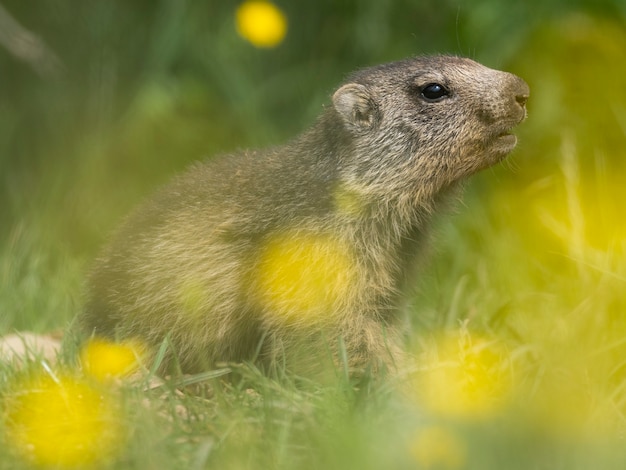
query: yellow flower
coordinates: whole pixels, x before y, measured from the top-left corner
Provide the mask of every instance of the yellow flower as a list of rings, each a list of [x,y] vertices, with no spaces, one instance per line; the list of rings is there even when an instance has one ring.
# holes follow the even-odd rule
[[[419,468],[428,469],[436,468],[439,469],[455,469],[462,468],[466,460],[466,454],[467,452],[465,443],[448,430],[442,427],[432,426],[420,430],[411,442],[409,450],[412,456],[419,465]]]
[[[140,365],[141,358],[144,353],[144,349],[139,343],[135,342],[114,343],[101,339],[94,338],[85,344],[81,351],[80,358],[85,373],[101,381],[107,380],[111,378],[125,376],[137,370]]]
[[[335,188],[333,194],[334,204],[338,213],[345,216],[358,217],[367,207],[367,202],[364,196],[356,189],[344,184],[342,184]]]
[[[124,432],[116,403],[110,396],[83,379],[67,376],[54,377],[45,375],[20,383],[7,396],[5,429],[7,440],[15,451],[29,461],[39,465],[66,467],[92,465],[115,456],[119,451]]]
[[[277,6],[270,2],[262,0],[249,0],[240,5],[237,9],[236,14],[236,24],[237,32],[245,39],[258,48],[271,48],[277,46],[285,37],[287,30],[287,20],[285,15]]]
[[[344,303],[354,292],[359,279],[357,267],[350,253],[350,247],[328,235],[287,232],[270,239],[261,251],[258,267],[253,282],[256,288],[255,294],[264,308],[275,316],[271,319],[282,323],[305,322],[316,322],[336,319],[341,314]]]
[[[503,403],[512,390],[509,357],[496,342],[478,338],[471,338],[466,332],[459,337],[447,337],[438,342],[433,350],[423,360],[415,381],[415,385],[420,405],[437,414],[462,418],[483,418],[491,416]]]

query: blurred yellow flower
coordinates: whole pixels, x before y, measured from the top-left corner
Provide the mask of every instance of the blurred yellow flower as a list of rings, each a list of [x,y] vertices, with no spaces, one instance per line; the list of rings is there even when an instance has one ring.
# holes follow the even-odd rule
[[[363,211],[367,209],[367,202],[361,192],[356,189],[345,184],[341,184],[333,190],[333,202],[338,213],[345,216],[357,217],[363,213]]]
[[[245,39],[258,48],[270,48],[275,47],[283,41],[287,31],[287,19],[283,12],[274,4],[270,2],[262,0],[250,0],[241,4],[236,11],[236,24],[237,32]]]
[[[80,359],[85,373],[101,381],[107,380],[113,378],[128,375],[134,372],[139,368],[142,356],[144,355],[145,349],[141,344],[135,341],[131,341],[122,343],[115,343],[101,339],[95,338],[87,342],[83,347],[80,354]]]
[[[61,467],[89,466],[115,456],[119,451],[124,434],[120,414],[115,402],[111,397],[85,380],[67,376],[54,377],[46,375],[18,383],[6,399],[5,431],[7,440],[15,451],[27,460],[38,465]]]
[[[433,350],[428,352],[421,363],[414,383],[420,404],[432,412],[441,415],[472,419],[489,417],[498,410],[512,389],[509,359],[504,350],[494,341],[481,338],[472,338],[465,332],[459,337],[445,337],[437,343]]]
[[[266,310],[275,314],[273,319],[282,323],[305,322],[315,322],[331,320],[341,313],[343,303],[353,294],[355,282],[359,279],[357,267],[350,253],[350,248],[343,243],[328,235],[314,234],[301,234],[286,232],[269,240],[262,249],[254,283],[256,287],[256,295],[262,305]]]
[[[433,426],[419,430],[411,442],[409,450],[411,455],[422,469],[447,469],[451,470],[462,468],[466,460],[466,444],[453,433],[445,428],[437,426]]]

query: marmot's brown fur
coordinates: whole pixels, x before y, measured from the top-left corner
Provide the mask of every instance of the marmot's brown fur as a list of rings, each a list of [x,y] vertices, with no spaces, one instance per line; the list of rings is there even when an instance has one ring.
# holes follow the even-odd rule
[[[231,154],[192,166],[130,216],[97,263],[89,279],[88,299],[81,323],[89,334],[120,338],[134,337],[156,347],[168,336],[171,346],[171,359],[187,372],[211,368],[222,362],[253,360],[267,369],[278,364],[298,374],[314,375],[329,357],[355,371],[393,369],[401,352],[400,302],[427,234],[428,222],[441,203],[463,179],[498,162],[515,147],[516,138],[508,132],[526,117],[527,83],[512,74],[489,69],[469,59],[447,56],[415,58],[356,71],[333,95],[332,102],[312,128],[285,145],[261,151],[253,150]]]

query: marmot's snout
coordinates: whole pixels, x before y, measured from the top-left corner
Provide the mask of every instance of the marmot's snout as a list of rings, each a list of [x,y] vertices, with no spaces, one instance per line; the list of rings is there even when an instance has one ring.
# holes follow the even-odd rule
[[[523,108],[525,109],[525,106],[527,101],[529,97],[529,93],[528,92],[524,92],[518,91],[520,92],[516,93],[515,98],[516,102]],[[528,89],[528,85],[526,85],[525,89]]]
[[[516,101],[517,105],[521,108],[523,112],[521,122],[526,116],[526,104],[529,98],[530,94],[530,90],[528,84],[524,80],[517,76],[513,75],[514,81],[513,79],[512,91]]]
[[[486,86],[482,89],[483,101],[478,112],[478,116],[484,138],[481,150],[483,156],[474,170],[479,170],[492,165],[499,161],[511,152],[517,144],[517,138],[512,132],[515,127],[525,120],[527,113],[526,105],[530,95],[529,86],[524,80],[513,74],[490,69],[486,69],[485,76],[490,77],[484,81]]]
[[[526,106],[530,93],[528,85],[524,80],[517,76],[509,73],[496,71],[497,77],[493,88],[489,91],[487,96],[491,103],[485,103],[485,107],[484,111],[488,114],[485,117],[488,123],[498,123],[513,126],[519,124],[526,116]]]

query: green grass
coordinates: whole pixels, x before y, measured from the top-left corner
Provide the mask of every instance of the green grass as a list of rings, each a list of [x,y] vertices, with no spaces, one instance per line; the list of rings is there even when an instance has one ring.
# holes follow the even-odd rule
[[[541,469],[623,468],[626,463],[621,438],[626,427],[624,286],[626,278],[622,247],[613,243],[612,251],[590,246],[585,237],[585,206],[579,198],[580,182],[559,176],[553,196],[571,198],[563,210],[538,217],[531,197],[522,198],[501,182],[511,170],[504,167],[484,174],[469,191],[462,207],[438,225],[435,252],[412,307],[412,333],[409,348],[416,358],[404,375],[366,390],[357,390],[341,378],[332,385],[297,385],[288,377],[272,381],[250,366],[237,367],[239,382],[226,383],[220,378],[190,377],[187,381],[198,383],[184,387],[178,382],[164,382],[147,389],[141,380],[97,389],[112,396],[120,411],[115,415],[125,432],[122,442],[97,463],[103,468],[204,468],[365,469],[394,468]],[[3,331],[69,326],[79,307],[80,283],[86,260],[42,241],[43,227],[17,225],[8,238],[0,260],[2,277]],[[0,394],[3,398],[5,416],[9,416],[11,398],[24,392],[17,384],[24,371],[12,364],[0,366]],[[8,441],[1,448],[0,468],[31,468]],[[26,367],[30,375],[49,374],[36,359]],[[551,214],[565,231],[554,233],[545,223]],[[576,161],[563,159],[562,175],[572,174]],[[66,367],[76,369],[73,360],[65,358]],[[72,340],[66,344],[72,358]]]
[[[78,259],[62,248],[51,246],[50,240],[44,238],[24,221],[16,224],[8,234],[6,241],[0,249],[0,332],[7,333],[13,330],[20,331],[28,330],[41,332],[63,327],[72,319],[80,305],[80,296],[81,280],[84,275],[83,260]]]

